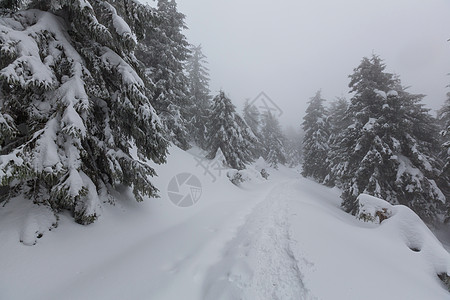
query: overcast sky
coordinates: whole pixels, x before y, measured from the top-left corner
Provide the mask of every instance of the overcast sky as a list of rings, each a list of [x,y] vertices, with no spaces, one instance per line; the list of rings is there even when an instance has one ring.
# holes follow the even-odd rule
[[[284,111],[281,120],[284,125],[299,126],[309,99],[320,88],[324,98],[331,102],[338,96],[348,96],[348,77],[364,56],[369,56],[373,53],[380,55],[385,60],[387,71],[399,74],[404,85],[411,86],[410,92],[426,94],[424,101],[429,108],[436,110],[444,103],[450,80],[450,43],[450,0],[282,0],[277,1],[263,0],[177,0],[179,11],[186,15],[186,23],[189,28],[185,33],[191,44],[202,44],[204,53],[208,57],[211,81],[210,86],[213,95],[223,88],[240,110],[246,98],[253,100],[262,90]]]

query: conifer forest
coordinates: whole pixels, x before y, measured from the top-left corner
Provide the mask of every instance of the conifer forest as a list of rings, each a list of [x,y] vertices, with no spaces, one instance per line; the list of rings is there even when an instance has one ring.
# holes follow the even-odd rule
[[[346,52],[355,62],[338,81],[345,93],[331,96],[327,90],[331,82],[325,74],[315,88],[301,84],[304,78],[298,75],[298,88],[310,93],[281,101],[282,96],[269,97],[270,85],[259,86],[260,93],[243,98],[216,68],[238,59],[228,42],[231,38],[206,26],[201,29],[220,45],[192,40],[188,20],[180,7],[192,5],[173,0],[0,0],[0,245],[0,299],[378,299],[371,286],[384,290],[384,299],[450,299],[450,89],[443,85],[438,110],[430,108],[426,94],[410,84],[397,64],[394,69],[376,48],[361,57]],[[254,82],[266,70],[268,78],[280,78],[272,84],[287,87],[289,74],[273,74],[263,61],[256,68]],[[276,6],[291,4],[272,3],[273,24],[283,18]],[[246,52],[246,42],[239,42],[247,61],[264,53]],[[222,15],[238,20],[240,5]],[[242,69],[232,70],[237,78],[246,71]],[[290,115],[297,116],[293,124],[284,119]],[[447,54],[450,58],[450,43],[444,39]],[[266,30],[254,25],[256,36]],[[206,6],[198,2],[199,15]],[[314,49],[314,44],[302,44],[304,48]],[[266,47],[278,47],[265,40]],[[25,283],[30,290],[18,288]],[[286,12],[286,18],[297,12]]]

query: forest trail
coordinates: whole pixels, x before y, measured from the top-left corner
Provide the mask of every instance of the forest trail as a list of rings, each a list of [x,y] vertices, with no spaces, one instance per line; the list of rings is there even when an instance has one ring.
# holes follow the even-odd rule
[[[222,260],[210,269],[207,276],[208,280],[205,286],[205,299],[217,299],[217,295],[221,295],[220,299],[315,299],[304,285],[302,270],[312,266],[303,257],[299,257],[299,253],[294,254],[290,245],[296,242],[290,238],[290,224],[289,220],[290,212],[289,203],[296,200],[298,196],[293,186],[299,183],[297,179],[278,183],[253,210],[246,218],[245,224],[240,227],[236,235],[226,246]]]

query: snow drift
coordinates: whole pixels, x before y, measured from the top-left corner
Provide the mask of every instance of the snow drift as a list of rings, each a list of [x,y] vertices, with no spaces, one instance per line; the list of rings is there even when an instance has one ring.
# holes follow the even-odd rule
[[[368,222],[372,222],[380,225],[379,230],[384,231],[386,235],[391,235],[400,240],[410,249],[415,252],[424,259],[429,267],[428,272],[432,274],[436,274],[447,286],[450,292],[450,255],[443,247],[440,241],[434,235],[421,219],[408,207],[401,205],[392,205],[386,201],[366,194],[360,194],[357,199],[359,204],[357,218]]]

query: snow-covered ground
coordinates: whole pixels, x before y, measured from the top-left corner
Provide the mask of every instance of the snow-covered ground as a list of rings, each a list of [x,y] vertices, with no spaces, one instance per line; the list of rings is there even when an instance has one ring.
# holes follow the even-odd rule
[[[380,224],[366,223],[342,211],[339,207],[339,190],[326,188],[300,176],[297,171],[281,167],[278,171],[270,169],[269,181],[261,178],[256,170],[262,167],[259,162],[243,174],[252,179],[239,187],[232,185],[223,169],[220,174],[212,162],[198,160],[191,154],[171,147],[168,164],[156,167],[159,176],[153,180],[160,190],[161,198],[137,203],[129,196],[124,195],[114,206],[105,205],[102,216],[95,224],[87,226],[76,225],[70,215],[61,215],[58,227],[44,233],[33,247],[18,243],[20,239],[32,240],[29,230],[41,226],[40,215],[45,220],[46,211],[30,214],[39,217],[22,218],[31,209],[17,201],[0,208],[0,299],[277,299],[450,299],[450,293],[445,290],[436,273],[439,269],[450,271],[450,256],[422,223],[402,207],[391,207],[392,216]],[[188,207],[178,207],[169,199],[168,188],[174,193],[172,179],[178,174],[187,173],[197,176],[201,186],[194,181],[188,190],[185,184],[178,194],[192,194],[196,204]],[[206,173],[203,167],[209,165],[211,173]]]

